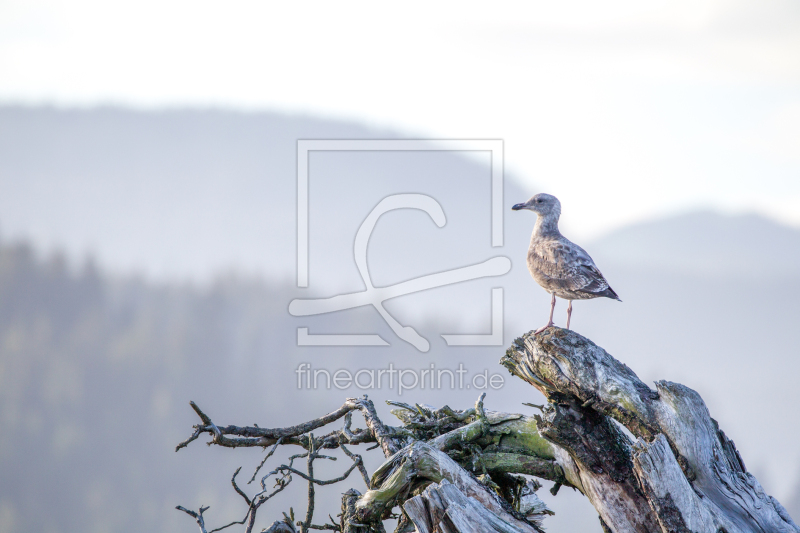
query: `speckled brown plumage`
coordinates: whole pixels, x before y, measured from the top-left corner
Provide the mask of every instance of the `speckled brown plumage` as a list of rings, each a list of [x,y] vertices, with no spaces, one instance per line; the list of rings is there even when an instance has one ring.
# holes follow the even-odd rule
[[[569,328],[572,306],[572,300],[580,300],[605,297],[621,301],[587,252],[562,235],[557,227],[562,207],[555,196],[541,193],[534,196],[527,202],[513,206],[514,211],[526,209],[536,212],[538,216],[531,239],[527,257],[527,266],[535,281],[552,295],[550,320],[540,331],[552,325],[552,317],[556,296],[569,301],[568,310],[567,328]]]
[[[527,256],[528,268],[534,280],[547,291],[563,299],[572,300],[590,299],[603,296],[618,299],[616,294],[610,286],[591,258],[583,249],[562,236],[539,236],[533,234]]]

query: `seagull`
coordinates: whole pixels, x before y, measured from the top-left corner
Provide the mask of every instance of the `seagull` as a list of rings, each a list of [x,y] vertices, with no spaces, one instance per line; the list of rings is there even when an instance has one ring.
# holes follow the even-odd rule
[[[552,295],[549,322],[534,333],[538,334],[553,325],[553,315],[557,297],[568,300],[566,329],[569,329],[572,310],[572,300],[578,300],[605,297],[621,301],[604,277],[586,251],[563,236],[558,229],[558,222],[561,212],[561,205],[557,197],[547,194],[541,193],[530,198],[527,202],[514,205],[512,210],[530,210],[538,214],[529,246],[527,257],[528,269],[536,282]]]

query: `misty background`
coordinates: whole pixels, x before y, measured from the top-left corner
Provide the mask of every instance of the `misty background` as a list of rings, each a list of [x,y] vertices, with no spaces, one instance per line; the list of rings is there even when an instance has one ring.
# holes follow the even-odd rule
[[[800,362],[800,4],[793,0],[732,0],[509,2],[491,6],[472,0],[394,4],[303,2],[148,0],[125,4],[88,0],[6,0],[0,3],[0,424],[0,533],[27,531],[63,532],[196,531],[196,524],[173,507],[211,505],[207,517],[213,527],[242,516],[243,505],[228,483],[237,466],[248,479],[262,451],[207,448],[198,441],[176,455],[174,449],[197,421],[187,402],[194,399],[217,423],[282,427],[332,411],[347,397],[368,392],[387,424],[394,420],[383,400],[400,400],[464,408],[475,403],[476,390],[346,390],[298,390],[295,371],[301,362],[324,369],[457,368],[506,376],[502,390],[488,390],[487,408],[532,414],[522,403],[544,399],[500,368],[497,362],[513,338],[545,323],[550,298],[526,272],[525,255],[535,216],[509,207],[543,191],[562,200],[561,231],[591,254],[624,303],[603,299],[575,303],[572,326],[632,368],[645,381],[671,379],[697,390],[767,492],[800,518],[800,458],[797,378]],[[301,318],[288,315],[289,301],[364,290],[353,257],[353,238],[364,217],[384,196],[400,193],[426,194],[440,202],[448,222],[439,229],[423,211],[395,210],[381,217],[369,241],[368,262],[373,284],[383,286],[504,256],[513,264],[510,273],[408,295],[385,302],[390,314],[428,339],[432,349],[424,354],[397,338],[371,307]],[[490,246],[490,158],[488,152],[312,152],[309,157],[309,288],[296,284],[297,139],[498,139],[504,146],[503,247]],[[583,497],[564,489],[554,498],[540,491],[556,514],[547,520],[548,531],[600,533],[596,513]],[[491,290],[503,288],[503,346],[454,348],[441,335],[491,332]],[[296,331],[303,326],[312,334],[378,333],[390,347],[298,347]],[[297,482],[261,510],[259,528],[305,502],[305,488]],[[339,485],[321,492],[317,517],[338,511]],[[348,460],[318,467],[322,477],[338,476]],[[565,302],[557,303],[556,324],[565,325]],[[365,454],[371,470],[380,462],[380,452]],[[356,477],[339,486],[364,490]],[[277,465],[291,453],[285,449],[270,460]]]
[[[141,112],[112,108],[89,110],[6,107],[0,109],[0,355],[0,392],[4,430],[0,442],[0,531],[191,531],[197,526],[173,507],[211,505],[207,520],[218,526],[243,514],[242,503],[229,487],[230,474],[239,466],[249,473],[260,461],[261,451],[208,448],[197,442],[176,455],[173,446],[190,435],[196,417],[187,404],[194,399],[218,423],[278,427],[317,417],[338,407],[345,397],[369,393],[387,421],[393,420],[383,400],[399,400],[467,408],[478,394],[468,390],[367,390],[298,390],[295,370],[302,361],[326,369],[396,368],[456,368],[459,362],[472,372],[501,372],[507,379],[501,391],[488,390],[489,408],[528,413],[523,403],[544,401],[534,389],[507,375],[497,362],[513,338],[545,323],[550,297],[529,278],[524,259],[535,216],[509,208],[534,192],[506,172],[504,198],[504,247],[490,247],[489,155],[451,152],[377,153],[312,153],[310,161],[310,288],[296,288],[296,140],[306,138],[400,138],[400,133],[304,116],[207,110]],[[725,215],[710,211],[695,211],[627,226],[584,244],[624,301],[576,302],[572,326],[630,366],[643,380],[669,379],[698,389],[723,429],[735,441],[749,469],[795,516],[800,514],[800,432],[793,407],[800,399],[794,380],[800,368],[796,323],[800,315],[800,231],[755,215]],[[443,205],[448,223],[440,229],[423,212],[407,210],[385,214],[371,237],[368,259],[374,284],[381,286],[503,255],[512,259],[511,273],[389,300],[386,306],[403,325],[412,325],[432,343],[425,355],[397,338],[371,307],[296,319],[286,311],[290,300],[364,290],[352,256],[353,237],[362,220],[382,196],[399,192],[427,192]],[[595,512],[584,498],[563,489],[555,499],[542,491],[557,514],[548,521],[550,531],[600,531]],[[504,346],[476,348],[446,347],[440,333],[489,333],[491,287],[504,287]],[[309,327],[310,333],[379,333],[391,347],[296,347],[296,327]],[[290,507],[304,509],[304,488],[298,483],[259,513],[264,527]],[[340,489],[329,487],[318,509],[336,514]],[[565,304],[558,302],[555,321],[564,325]],[[337,476],[341,466],[331,465],[322,473]],[[569,221],[572,208],[565,204],[562,220]],[[355,476],[345,484],[364,490]],[[381,461],[373,451],[371,469]]]

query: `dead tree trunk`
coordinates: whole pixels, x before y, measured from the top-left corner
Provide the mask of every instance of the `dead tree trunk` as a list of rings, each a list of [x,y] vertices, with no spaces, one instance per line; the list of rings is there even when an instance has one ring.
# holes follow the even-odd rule
[[[238,526],[252,533],[258,507],[284,489],[297,476],[309,485],[305,519],[297,520],[292,509],[264,531],[293,533],[319,529],[353,533],[384,533],[383,520],[398,517],[397,533],[528,533],[541,532],[541,522],[551,512],[536,494],[540,479],[553,482],[553,495],[564,485],[583,492],[599,513],[604,530],[619,533],[800,533],[800,529],[776,500],[764,493],[757,480],[748,472],[732,441],[720,430],[697,393],[679,384],[659,381],[653,391],[627,367],[588,340],[571,331],[551,327],[538,336],[528,334],[516,340],[500,362],[514,374],[536,387],[549,400],[539,416],[484,411],[484,394],[472,409],[460,410],[389,402],[402,425],[385,425],[368,398],[348,399],[340,408],[317,419],[286,428],[218,426],[195,404],[191,404],[201,420],[191,437],[176,447],[178,451],[205,433],[211,436],[209,444],[230,447],[262,447],[270,450],[250,478],[251,483],[278,446],[296,446],[305,450],[260,478],[260,490],[250,497],[237,485],[235,472],[231,482],[248,507],[243,519],[212,530],[206,530],[205,506],[197,512],[178,507],[194,518],[202,533]],[[344,493],[338,522],[314,524],[315,491],[320,487],[344,481],[357,469],[367,487],[363,494],[353,488]],[[342,476],[327,481],[314,478],[313,461],[333,459],[326,450],[339,449],[352,462]],[[360,457],[347,447],[374,442],[387,459],[370,477]],[[342,419],[343,426],[320,437],[311,432]],[[362,413],[366,428],[351,429],[353,411]],[[304,473],[293,465],[297,458],[307,465]]]
[[[537,417],[540,434],[566,453],[576,466],[581,490],[590,500],[609,529],[617,533],[630,532],[796,533],[800,530],[777,500],[765,494],[757,480],[748,472],[732,441],[725,436],[709,413],[700,395],[683,385],[664,381],[657,382],[655,391],[639,380],[633,371],[587,339],[569,330],[550,328],[537,337],[530,333],[516,340],[501,361],[511,372],[531,384],[546,396],[550,404],[541,417]],[[618,422],[637,438],[633,442],[618,426]]]

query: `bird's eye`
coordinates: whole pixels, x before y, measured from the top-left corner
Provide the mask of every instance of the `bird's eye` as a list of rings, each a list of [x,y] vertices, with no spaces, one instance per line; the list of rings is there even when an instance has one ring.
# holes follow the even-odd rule
[[[537,199],[536,202],[538,203],[542,203],[542,199]]]

